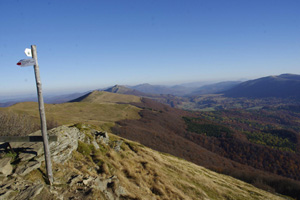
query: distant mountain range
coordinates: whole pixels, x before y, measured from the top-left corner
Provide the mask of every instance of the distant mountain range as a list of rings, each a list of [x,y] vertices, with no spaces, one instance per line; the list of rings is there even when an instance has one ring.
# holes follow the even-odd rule
[[[188,84],[183,85],[167,86],[158,85],[142,84],[134,86],[128,86],[129,88],[148,94],[168,94],[178,96],[191,96],[216,93],[229,89],[241,83],[241,81],[229,81],[225,82],[222,82],[204,85],[200,86],[201,87],[196,87],[193,85],[186,85]]]
[[[240,97],[257,98],[278,97],[282,98],[293,97],[300,98],[300,75],[292,74],[283,74],[276,76],[270,76],[243,82],[239,81],[229,81],[203,85],[205,82],[199,82],[195,83],[170,86],[158,85],[153,85],[146,83],[133,86],[128,86],[116,85],[109,88],[98,90],[115,93],[135,95],[142,97],[148,97],[157,100],[162,103],[173,104],[177,104],[181,101],[186,101],[186,97],[188,98],[208,94],[224,94],[225,97]],[[87,92],[53,96],[44,96],[45,103],[62,103],[70,101],[89,93],[90,91]],[[0,107],[6,107],[19,102],[30,101],[37,101],[36,97],[27,98],[8,99],[10,100],[0,102]]]
[[[234,87],[243,82],[239,81],[227,81],[225,82],[221,82],[213,84],[207,85],[205,85],[195,90],[188,95],[191,96],[195,96],[199,95],[208,94],[218,93],[224,91],[225,91]]]
[[[282,74],[278,76],[270,76],[257,79],[244,82],[228,90],[224,91],[224,95],[228,97],[239,97],[258,98],[277,97],[282,98],[293,97],[300,98],[300,75],[292,74]]]

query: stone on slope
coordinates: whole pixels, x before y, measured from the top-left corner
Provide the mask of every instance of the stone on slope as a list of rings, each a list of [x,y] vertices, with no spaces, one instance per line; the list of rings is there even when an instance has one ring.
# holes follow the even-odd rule
[[[40,168],[41,164],[41,162],[33,160],[31,161],[30,161],[26,163],[22,164],[24,165],[19,165],[16,170],[15,173],[16,174],[23,176],[27,174],[36,169]]]
[[[43,184],[35,184],[37,185],[33,185],[25,188],[24,190],[20,191],[20,193],[16,196],[15,200],[33,199],[38,195],[39,195],[42,190],[43,190],[44,186]]]
[[[13,169],[13,168],[10,163],[12,158],[10,157],[6,157],[8,158],[4,158],[0,159],[0,175],[5,176],[7,176],[11,174]]]
[[[74,127],[60,126],[60,127],[53,129],[49,131],[49,135],[57,135],[58,139],[56,142],[51,142],[50,145],[51,158],[53,162],[60,163],[64,163],[71,158],[72,154],[73,151],[77,149],[78,145],[78,141],[80,138],[84,138],[84,135],[78,129]]]

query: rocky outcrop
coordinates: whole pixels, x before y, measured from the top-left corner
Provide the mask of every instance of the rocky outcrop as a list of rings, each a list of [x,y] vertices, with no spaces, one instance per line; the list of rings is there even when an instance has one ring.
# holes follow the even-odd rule
[[[108,145],[109,139],[109,137],[107,133],[108,132],[94,131],[92,133],[94,136],[96,141],[100,143],[102,142],[107,145]]]
[[[76,185],[81,186],[87,188],[92,188],[96,190],[101,191],[108,200],[116,200],[120,198],[121,196],[126,194],[126,190],[120,184],[120,182],[116,175],[108,178],[92,177],[85,177],[82,175],[78,175],[74,177],[73,177],[68,181],[70,186]]]
[[[85,137],[83,133],[79,131],[76,127],[72,127],[62,126],[57,128],[50,131],[49,130],[49,135],[57,135],[59,139],[55,142],[51,142],[50,145],[51,158],[53,162],[60,163],[64,163],[71,158],[72,155],[71,155],[73,151],[77,149],[78,145],[78,140],[83,140],[84,136]]]
[[[6,157],[0,158],[0,183],[0,200],[43,199],[46,193],[48,198],[53,199],[82,199],[86,193],[93,192],[101,194],[101,199],[115,200],[126,194],[125,189],[121,186],[118,178],[114,175],[109,177],[103,176],[96,176],[89,173],[83,173],[75,168],[86,167],[84,163],[79,162],[74,164],[73,172],[69,169],[63,169],[64,172],[60,178],[54,176],[54,185],[50,188],[42,181],[31,180],[30,175],[43,173],[41,169],[44,161],[44,151],[42,142],[34,143],[10,143],[14,151],[14,157]],[[100,132],[93,130],[86,131],[89,127],[80,127],[81,129],[75,127],[62,126],[48,131],[48,135],[57,135],[57,141],[49,143],[52,162],[53,166],[63,166],[73,156],[73,152],[78,149],[78,141],[80,141],[88,146],[90,145],[99,150],[101,145],[109,145],[109,137],[107,132]],[[114,140],[116,151],[120,151],[121,142],[115,141]],[[53,169],[54,174],[59,173],[62,168]],[[60,186],[66,184],[69,189],[67,190],[62,189]],[[40,130],[30,135],[41,135]],[[17,163],[14,168],[11,164],[13,160]],[[95,169],[100,169],[96,164]],[[7,150],[3,150],[3,156]]]
[[[10,199],[18,200],[31,199],[35,199],[36,196],[40,194],[44,187],[44,185],[40,182],[39,181],[34,183],[32,182],[26,181],[20,177],[16,177],[2,182],[0,182],[0,199],[3,200],[12,200]]]

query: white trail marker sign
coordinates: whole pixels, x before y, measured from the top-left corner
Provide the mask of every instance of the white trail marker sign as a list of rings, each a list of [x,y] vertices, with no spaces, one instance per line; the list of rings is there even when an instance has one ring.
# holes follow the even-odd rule
[[[42,93],[41,81],[40,77],[38,61],[37,60],[37,56],[36,45],[31,45],[31,52],[29,53],[28,49],[25,49],[25,53],[28,57],[29,56],[33,55],[31,59],[27,59],[21,60],[16,64],[22,66],[20,67],[34,65],[34,69],[36,82],[38,99],[39,105],[39,110],[41,122],[41,129],[43,140],[45,159],[48,180],[50,185],[52,185],[53,181],[52,165],[51,162],[50,151],[48,141],[47,129],[45,112],[44,107],[44,103]]]
[[[32,53],[31,49],[27,48],[24,50],[25,55],[29,57],[32,57]]]
[[[22,67],[31,66],[35,65],[36,63],[35,59],[31,58],[32,59],[23,59],[21,60],[16,64]]]

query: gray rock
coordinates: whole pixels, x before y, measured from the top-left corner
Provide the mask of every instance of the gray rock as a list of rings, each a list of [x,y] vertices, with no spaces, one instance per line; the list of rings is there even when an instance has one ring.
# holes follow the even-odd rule
[[[93,179],[92,177],[89,177],[83,180],[83,184],[87,186],[88,185],[90,184]]]
[[[115,141],[114,144],[114,150],[118,152],[122,151],[121,150],[121,146],[123,142],[122,140],[117,140],[119,141]]]
[[[43,190],[44,186],[43,184],[37,184],[35,185],[29,186],[24,189],[25,190],[20,191],[20,193],[16,196],[15,200],[33,199],[38,195],[39,195],[42,190]]]
[[[51,142],[50,145],[51,158],[53,162],[60,163],[64,163],[71,158],[72,154],[73,151],[77,149],[78,145],[78,141],[81,137],[82,140],[84,138],[84,134],[80,132],[77,128],[73,127],[62,126],[49,131],[49,134],[57,135],[58,139],[56,142]]]
[[[23,176],[27,174],[36,169],[40,168],[41,164],[41,162],[33,160],[34,161],[30,161],[23,164],[18,165],[17,170],[16,168],[15,174],[17,174]]]
[[[13,193],[15,189],[14,184],[15,183],[17,179],[11,179],[13,180],[3,181],[0,185],[0,199],[3,200],[11,200],[13,195],[11,194]]]
[[[35,151],[23,151],[25,152],[20,152],[18,158],[19,156],[20,161],[26,161],[30,160],[35,157],[37,156],[37,152]]]
[[[108,179],[100,179],[98,176],[93,182],[92,187],[101,191],[102,192],[107,189],[107,185],[109,181]]]
[[[93,141],[92,143],[95,148],[95,149],[99,149],[100,148],[96,141]]]
[[[0,194],[0,199],[3,200],[11,200],[11,194],[15,191],[11,190],[6,190],[5,192]]]
[[[12,158],[10,157],[6,157],[8,158],[4,158],[0,159],[0,173],[1,175],[6,176],[10,175],[12,172],[13,168],[10,163]]]
[[[95,131],[93,132],[92,133],[96,139],[96,141],[100,143],[102,142],[107,145],[108,145],[109,141],[109,137],[107,132]]]
[[[91,187],[101,191],[105,196],[107,199],[112,200],[119,199],[120,196],[126,194],[127,194],[125,188],[124,188],[121,186],[120,185],[119,180],[116,175],[111,177],[106,179],[102,179],[98,177],[91,181]]]
[[[73,176],[69,179],[68,183],[70,186],[74,186],[73,185],[78,183],[78,182],[82,181],[83,177],[82,175],[77,175]]]

